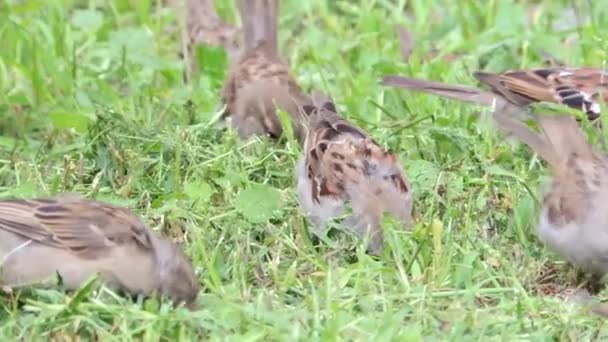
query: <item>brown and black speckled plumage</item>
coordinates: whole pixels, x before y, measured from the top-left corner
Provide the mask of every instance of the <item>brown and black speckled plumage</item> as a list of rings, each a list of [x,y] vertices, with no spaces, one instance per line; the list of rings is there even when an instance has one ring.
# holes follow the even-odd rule
[[[298,165],[298,190],[300,203],[315,225],[318,233],[324,234],[328,220],[342,215],[346,203],[350,202],[353,212],[343,223],[361,237],[371,234],[369,250],[375,253],[380,251],[383,240],[380,222],[384,212],[390,213],[405,224],[411,224],[412,190],[404,171],[395,155],[382,149],[367,133],[339,116],[333,103],[327,98],[317,93],[314,105],[305,105],[304,110],[308,115],[308,133],[304,146],[305,155]]]
[[[61,275],[66,288],[75,289],[95,273],[99,273],[102,280],[111,286],[135,294],[149,295],[155,293],[168,296],[177,303],[184,302],[192,307],[198,293],[199,286],[190,262],[177,245],[156,235],[146,227],[142,221],[127,209],[96,201],[83,199],[72,195],[65,195],[56,198],[8,200],[0,201],[0,254],[2,262],[0,281],[4,286],[27,286],[53,276],[56,272]]]
[[[594,120],[600,115],[600,98],[608,101],[608,83],[606,71],[600,68],[579,68],[558,67],[537,69],[509,71],[499,74],[480,72],[473,73],[476,79],[492,88],[490,93],[475,88],[416,79],[399,76],[386,76],[383,80],[384,85],[421,91],[454,99],[486,105],[491,105],[493,101],[502,99],[519,106],[526,106],[532,103],[542,101],[563,104],[585,112],[590,120]]]
[[[279,137],[282,132],[281,124],[277,116],[276,106],[290,114],[296,136],[302,141],[305,133],[301,124],[301,106],[309,102],[309,98],[302,91],[292,75],[289,67],[279,54],[278,50],[277,27],[279,0],[240,0],[239,7],[243,23],[244,39],[244,50],[240,58],[231,69],[222,91],[222,100],[226,106],[226,111],[224,117],[230,117],[233,124],[243,138],[255,135],[267,134],[275,138]]]

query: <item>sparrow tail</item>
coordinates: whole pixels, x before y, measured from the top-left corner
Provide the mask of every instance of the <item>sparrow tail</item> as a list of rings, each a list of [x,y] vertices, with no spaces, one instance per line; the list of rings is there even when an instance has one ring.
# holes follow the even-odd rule
[[[593,158],[593,151],[587,140],[585,135],[575,118],[570,115],[539,115],[537,120],[544,133],[556,152],[563,156],[570,156],[576,153],[579,157],[586,158]]]
[[[527,145],[536,153],[554,167],[560,167],[565,158],[575,153],[582,157],[588,156],[592,156],[592,151],[584,135],[573,116],[540,114],[535,115],[538,125],[542,132],[538,133],[516,118],[517,116],[514,110],[520,113],[524,110],[513,105],[510,105],[501,110],[496,111],[494,118],[499,128],[507,133],[512,135]]]
[[[278,22],[279,0],[239,0],[239,9],[243,26],[244,36],[244,45],[246,51],[253,49],[264,41],[273,52],[278,53]]]
[[[274,110],[275,107],[285,111],[289,114],[292,120],[300,121],[300,106],[299,99],[294,98],[289,92],[287,88],[276,83],[261,81],[257,81],[247,84],[240,92],[241,99],[237,103],[233,120],[245,120],[254,113],[267,113]],[[268,115],[263,122],[264,127],[264,131],[268,132],[273,136],[278,138],[281,131],[281,125],[276,115]]]
[[[384,237],[381,225],[382,217],[385,212],[390,214],[404,225],[409,226],[412,221],[411,213],[412,209],[412,201],[410,192],[403,192],[392,184],[380,178],[373,177],[354,184],[349,185],[346,190],[351,201],[352,215],[346,219],[345,224],[362,237],[370,239],[368,248],[372,253],[377,254],[382,248]]]
[[[461,101],[474,103],[485,106],[490,106],[501,100],[501,98],[490,92],[484,91],[471,87],[457,85],[453,85],[437,82],[392,75],[390,76],[385,76],[382,81],[382,85],[407,89],[424,92],[444,97]]]

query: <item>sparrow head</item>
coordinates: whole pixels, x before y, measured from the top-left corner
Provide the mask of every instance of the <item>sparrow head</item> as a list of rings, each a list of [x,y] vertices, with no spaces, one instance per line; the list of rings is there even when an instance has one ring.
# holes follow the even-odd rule
[[[316,135],[328,125],[332,125],[329,123],[339,118],[336,107],[332,99],[328,96],[314,89],[308,99],[308,101],[301,105],[300,110],[301,117],[303,117],[302,121],[307,133],[307,140],[310,144],[314,140]],[[304,149],[309,150],[310,146]]]
[[[185,255],[180,247],[171,241],[167,240],[162,240],[155,237],[152,239],[156,255],[157,267],[157,275],[159,282],[157,290],[161,296],[165,296],[169,298],[177,305],[183,304],[190,309],[194,308],[200,287],[198,280],[196,277],[191,260]]]

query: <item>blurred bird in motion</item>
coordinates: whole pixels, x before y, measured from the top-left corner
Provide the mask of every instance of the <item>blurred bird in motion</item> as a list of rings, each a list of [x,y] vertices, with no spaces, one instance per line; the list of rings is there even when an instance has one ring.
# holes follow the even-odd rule
[[[406,175],[395,154],[385,151],[364,131],[339,116],[331,99],[321,93],[315,92],[312,98],[313,104],[304,106],[304,111],[308,116],[307,126],[308,130],[304,147],[304,155],[297,164],[297,186],[299,202],[315,226],[314,233],[321,236],[326,234],[328,221],[343,215],[346,210],[346,204],[349,203],[353,212],[344,219],[343,224],[357,235],[368,240],[368,250],[375,255],[382,251],[384,239],[381,223],[384,212],[388,212],[405,225],[410,225],[412,221],[412,212],[413,192]]]
[[[586,113],[589,120],[596,120],[600,113],[600,101],[608,101],[608,83],[606,71],[600,68],[582,68],[557,67],[538,69],[509,71],[498,74],[482,72],[475,72],[474,77],[491,88],[491,92],[465,86],[445,84],[437,82],[399,76],[385,76],[382,81],[383,85],[414,90],[463,101],[475,103],[487,106],[491,105],[496,101],[506,101],[512,104],[523,107],[535,102],[548,102],[562,104]]]
[[[543,205],[537,230],[539,238],[549,247],[571,263],[598,277],[604,277],[608,271],[608,157],[597,151],[589,144],[583,131],[573,116],[563,115],[531,114],[541,132],[535,131],[522,121],[531,118],[522,109],[508,105],[494,113],[494,117],[498,127],[527,145],[549,164],[553,178],[550,191],[544,196]],[[605,303],[591,307],[594,312],[605,315],[608,307]]]
[[[533,116],[540,129],[540,134],[517,118],[522,111],[509,106],[505,109],[496,112],[495,117],[498,127],[527,145],[549,164],[553,177],[551,189],[545,196],[538,231],[539,237],[550,247],[574,264],[580,266],[593,273],[602,275],[608,272],[608,202],[603,202],[603,197],[608,196],[608,159],[602,154],[594,150],[587,141],[586,137],[573,116],[563,115],[537,114]]]
[[[166,296],[178,304],[183,303],[193,309],[199,290],[199,284],[190,261],[177,245],[155,234],[136,216],[127,209],[71,195],[64,195],[53,198],[41,199],[16,199],[0,201],[0,254],[2,263],[0,269],[0,285],[7,287],[33,286],[58,274],[66,289],[76,289],[92,276],[98,273],[101,280],[110,287],[133,294]]]

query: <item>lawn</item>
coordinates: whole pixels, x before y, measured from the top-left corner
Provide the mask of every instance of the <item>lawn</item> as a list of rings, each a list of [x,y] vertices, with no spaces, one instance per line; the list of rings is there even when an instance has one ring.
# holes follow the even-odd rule
[[[415,190],[415,227],[407,231],[388,219],[384,226],[388,245],[381,257],[371,257],[354,237],[337,230],[320,242],[309,237],[308,224],[296,201],[294,169],[302,149],[290,138],[276,142],[263,138],[240,141],[235,131],[218,127],[219,93],[227,62],[221,51],[203,47],[197,51],[210,62],[185,85],[183,81],[184,62],[178,56],[181,33],[175,13],[157,0],[130,1],[8,0],[0,3],[0,189],[3,196],[44,196],[69,191],[133,208],[152,228],[180,242],[193,260],[202,287],[196,312],[171,308],[168,303],[119,297],[93,283],[74,293],[35,289],[1,295],[1,340],[70,340],[79,334],[83,339],[167,341],[188,340],[361,340],[365,341],[472,340],[586,340],[608,338],[606,325],[582,306],[565,302],[560,294],[582,282],[576,270],[546,248],[536,238],[535,229],[542,192],[548,181],[543,164],[526,148],[505,139],[492,127],[485,109],[425,95],[380,87],[379,78],[388,73],[473,85],[472,70],[495,71],[543,66],[543,50],[570,65],[604,66],[608,50],[608,1],[338,0],[283,1],[280,18],[280,48],[304,89],[318,88],[332,95],[341,114],[367,130],[379,143],[397,152]],[[407,64],[402,61],[395,25],[402,24],[414,35],[414,52]],[[237,20],[233,0],[219,0],[220,13],[231,22]],[[608,299],[608,290],[599,292],[598,299]]]

